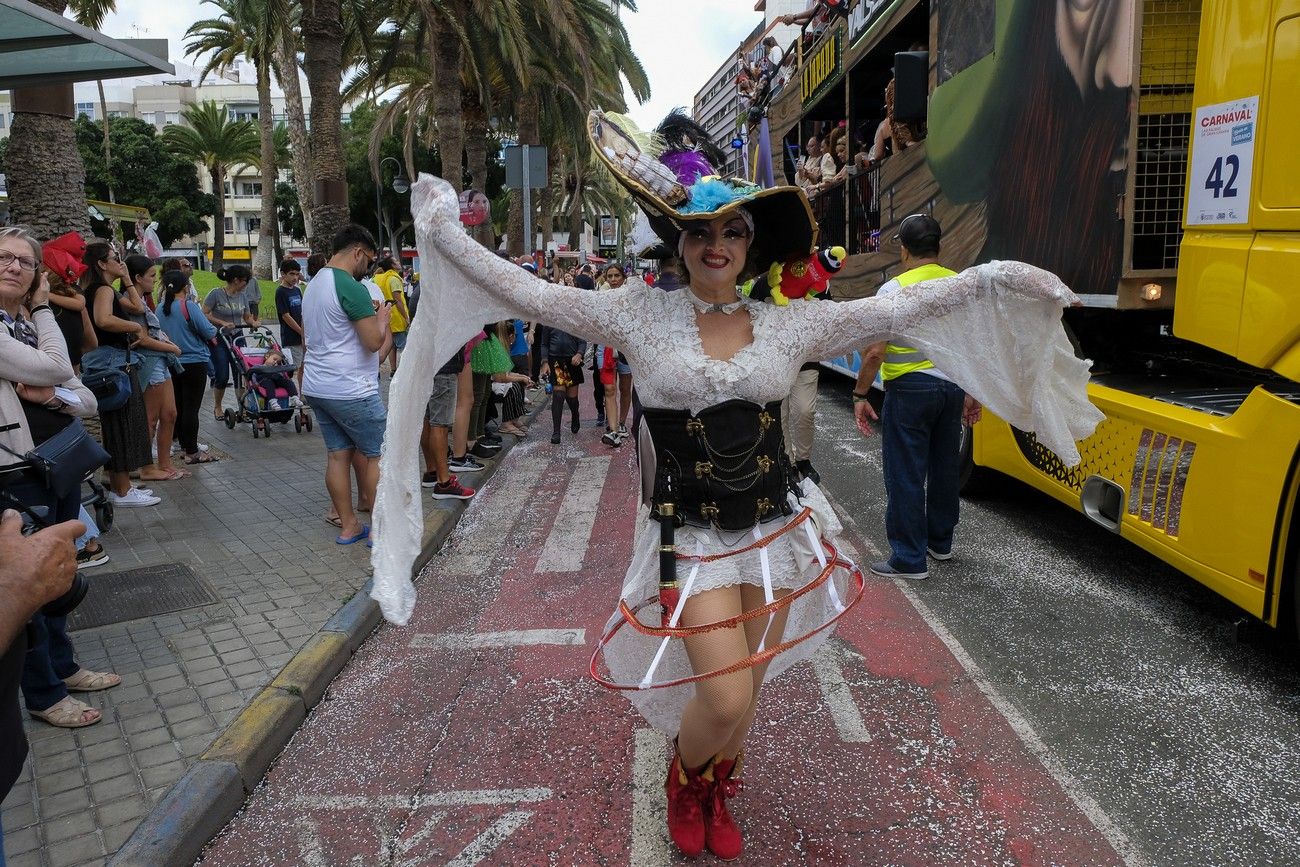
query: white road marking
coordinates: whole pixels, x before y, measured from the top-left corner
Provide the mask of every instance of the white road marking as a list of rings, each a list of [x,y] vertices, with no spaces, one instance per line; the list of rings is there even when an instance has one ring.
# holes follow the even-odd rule
[[[893,579],[896,585],[936,636],[941,640],[966,672],[972,681],[1004,718],[1025,747],[1040,763],[1082,813],[1086,816],[1126,863],[1135,867],[1145,867],[1149,862],[1139,849],[1098,803],[1051,752],[1029,721],[989,680],[980,667],[940,620],[917,596],[907,579]],[[882,552],[864,533],[858,521],[826,494],[845,526],[852,526],[873,557],[883,557]]]
[[[545,461],[511,461],[509,468],[509,485],[490,486],[477,497],[487,496],[487,500],[481,503],[476,496],[472,508],[476,511],[485,509],[494,528],[509,528],[515,525],[524,508],[532,502],[542,473],[547,465]],[[439,573],[475,575],[485,573],[501,549],[502,537],[499,532],[485,532],[463,521],[466,531],[456,534],[454,546],[448,553],[434,561]]]
[[[298,795],[292,800],[295,804],[311,809],[339,810],[360,809],[444,808],[462,806],[488,806],[524,803],[536,803],[550,799],[553,794],[551,789],[543,787],[521,789],[471,790],[428,793],[414,796],[399,794],[375,796],[329,795]]]
[[[987,678],[980,667],[959,642],[906,584],[901,583],[907,579],[896,579],[900,589],[937,637],[943,642],[965,670],[971,680],[1002,715],[1027,749],[1042,765],[1127,864],[1139,867],[1148,863],[1140,850],[1108,815],[1103,808],[1056,758],[1038,735],[1032,725],[1009,700],[1005,698]]]
[[[666,737],[656,730],[643,728],[635,730],[634,737],[631,848],[629,863],[635,867],[665,867],[671,863],[670,848],[666,825],[666,804],[663,792],[663,783],[668,763],[668,749]]]
[[[608,457],[580,458],[562,502],[555,517],[536,568],[537,572],[573,572],[581,569],[598,512],[600,498],[612,459]]]
[[[550,788],[537,787],[525,789],[475,790],[431,793],[422,795],[351,796],[347,795],[297,795],[291,803],[309,810],[363,810],[372,814],[378,846],[376,863],[404,867],[425,864],[428,859],[421,856],[409,857],[411,852],[427,839],[446,816],[448,808],[471,806],[496,806],[543,802],[554,795]],[[497,818],[474,838],[449,864],[464,867],[478,864],[490,855],[533,814],[529,811],[515,810]],[[328,858],[320,833],[320,826],[310,812],[303,812],[296,821],[302,863],[307,867],[335,867]],[[398,830],[387,823],[385,813],[435,808],[410,838],[394,838]],[[353,859],[352,864],[361,864],[359,857]]]
[[[463,649],[496,648],[541,645],[585,646],[585,628],[571,629],[538,629],[482,633],[414,634],[407,646],[419,649]]]
[[[831,714],[832,720],[841,740],[847,743],[868,743],[872,738],[843,673],[843,665],[850,661],[838,642],[832,641],[826,644],[812,656],[811,661],[816,678]]]
[[[472,867],[494,852],[510,835],[527,821],[531,814],[526,811],[515,811],[502,816],[481,832],[455,858],[448,862],[447,867]]]

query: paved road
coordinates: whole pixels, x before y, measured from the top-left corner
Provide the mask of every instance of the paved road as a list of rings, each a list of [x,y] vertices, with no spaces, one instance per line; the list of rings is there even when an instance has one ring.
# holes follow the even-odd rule
[[[1044,496],[1009,482],[1005,495],[964,504],[955,560],[932,568],[931,580],[908,588],[923,609],[974,662],[990,687],[1038,735],[1051,765],[1079,800],[1096,805],[1098,822],[1111,821],[1144,861],[1154,864],[1300,864],[1300,680],[1292,649],[1257,626],[1239,643],[1233,640],[1239,611],[1189,579]],[[863,440],[852,426],[846,383],[831,374],[823,385],[816,463],[842,507],[870,540],[884,544],[879,442]]]
[[[530,864],[676,864],[664,836],[661,789],[668,745],[617,697],[604,692],[583,674],[595,631],[608,615],[630,549],[634,484],[630,448],[610,453],[590,428],[558,448],[537,442],[515,450],[422,579],[420,600],[410,628],[384,628],[359,652],[246,807],[208,851],[206,865]],[[1013,713],[1010,721],[934,629],[900,585],[871,580],[863,602],[822,656],[771,685],[749,748],[747,787],[735,810],[750,831],[746,861],[757,864],[1116,864],[1134,857],[1122,829],[1111,827],[1096,804],[1051,773],[1052,760]],[[851,529],[844,542],[863,553],[872,545],[870,528],[864,536]],[[880,485],[873,471],[854,466],[859,488]],[[827,427],[844,422],[846,408],[830,406]]]

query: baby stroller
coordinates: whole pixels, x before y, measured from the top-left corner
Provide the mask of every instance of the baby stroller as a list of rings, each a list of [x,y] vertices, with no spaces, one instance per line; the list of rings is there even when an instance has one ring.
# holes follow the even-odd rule
[[[264,365],[264,358],[272,352],[282,352],[269,328],[262,326],[245,326],[223,329],[222,335],[233,361],[235,391],[240,397],[238,411],[227,407],[224,416],[227,427],[233,430],[238,422],[251,422],[253,437],[271,436],[271,423],[286,424],[292,419],[296,433],[313,430],[313,422],[300,398],[292,378],[295,368],[291,365]]]

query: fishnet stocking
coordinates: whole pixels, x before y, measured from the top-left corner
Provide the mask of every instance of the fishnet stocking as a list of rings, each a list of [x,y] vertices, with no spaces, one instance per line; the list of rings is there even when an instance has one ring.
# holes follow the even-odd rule
[[[702,765],[716,755],[735,756],[753,721],[767,662],[753,667],[696,682],[694,696],[683,711],[677,745],[684,762],[691,767]],[[760,617],[736,626],[683,638],[694,672],[712,671],[727,667],[756,652],[768,622],[768,617]],[[680,626],[696,626],[730,618],[765,604],[762,588],[749,585],[729,585],[690,597],[683,610]],[[777,614],[764,646],[771,646],[781,640],[789,608],[784,608]],[[779,590],[777,596],[789,595],[789,590]]]

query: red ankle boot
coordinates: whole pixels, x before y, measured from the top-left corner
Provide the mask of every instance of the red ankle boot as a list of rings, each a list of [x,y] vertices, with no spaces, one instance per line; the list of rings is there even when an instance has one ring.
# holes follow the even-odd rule
[[[687,856],[694,857],[701,854],[705,845],[705,826],[704,803],[709,791],[709,785],[701,776],[702,768],[693,772],[689,771],[682,765],[680,756],[675,750],[668,772],[665,788],[667,796],[667,823],[670,836],[675,845]]]
[[[743,788],[743,780],[738,777],[743,752],[734,759],[715,758],[704,776],[713,778],[707,802],[706,819],[706,840],[709,850],[721,860],[733,860],[739,858],[743,850],[743,839],[741,831],[727,809],[726,800],[738,794]]]

